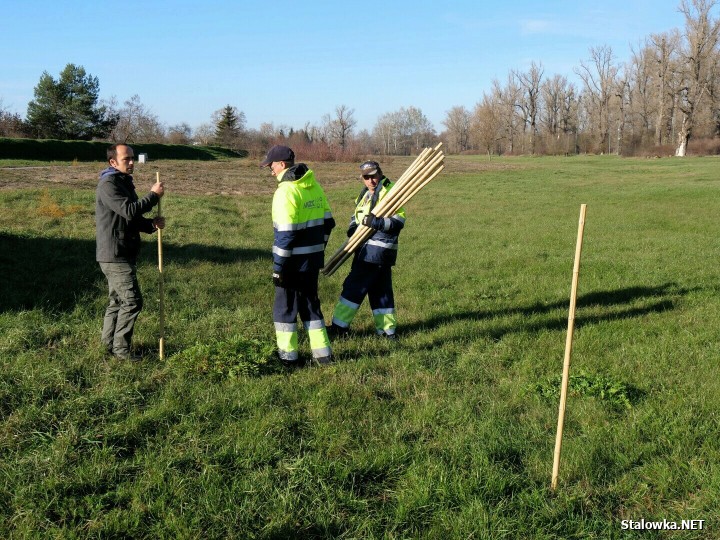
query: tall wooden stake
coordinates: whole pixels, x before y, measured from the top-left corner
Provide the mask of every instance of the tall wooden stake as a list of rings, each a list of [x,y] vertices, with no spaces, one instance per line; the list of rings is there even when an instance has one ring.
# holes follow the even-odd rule
[[[164,360],[164,306],[164,284],[163,265],[162,242],[162,229],[157,229],[158,251],[159,288],[159,356],[161,360]],[[161,199],[157,206],[157,217],[162,217],[161,204]],[[156,179],[159,183],[159,172],[156,172]]]
[[[572,280],[569,313],[561,388],[557,430],[555,446],[551,486],[551,490],[555,491],[558,481],[559,467],[565,411],[569,378],[570,362],[573,338],[578,283],[586,210],[586,204],[581,204],[575,257]]]

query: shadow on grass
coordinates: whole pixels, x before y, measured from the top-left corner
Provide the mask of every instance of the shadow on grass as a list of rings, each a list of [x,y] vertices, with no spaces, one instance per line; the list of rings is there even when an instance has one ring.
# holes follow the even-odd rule
[[[164,264],[185,264],[196,261],[203,261],[224,264],[233,264],[239,262],[249,262],[266,259],[270,265],[271,257],[271,252],[269,248],[267,250],[251,249],[231,249],[217,246],[198,244],[190,244],[176,245],[163,243],[163,256]],[[144,255],[154,258],[156,255],[145,252]]]
[[[677,298],[688,294],[689,290],[681,288],[676,283],[667,283],[656,286],[635,286],[616,290],[592,292],[578,297],[576,307],[575,328],[610,320],[633,318],[674,309]],[[483,332],[496,340],[511,332],[536,332],[544,330],[561,330],[567,328],[567,312],[569,308],[569,299],[548,303],[536,303],[531,305],[494,310],[465,311],[438,315],[426,320],[401,326],[403,333],[425,331],[458,321],[478,321],[509,317],[520,315],[529,319],[524,322],[514,322],[510,324],[500,324]],[[560,309],[565,309],[565,316],[537,319],[552,313]],[[584,314],[583,311],[592,311],[592,314]],[[629,305],[639,303],[643,305]]]
[[[13,310],[32,309],[39,307],[54,310],[71,311],[82,298],[96,294],[96,282],[105,280],[95,259],[95,242],[91,240],[23,236],[0,233],[0,313]],[[270,250],[244,249],[234,249],[196,244],[177,245],[163,244],[164,265],[182,265],[197,261],[206,261],[222,264],[226,264],[270,258]],[[155,263],[157,254],[146,241],[140,257],[140,263]]]

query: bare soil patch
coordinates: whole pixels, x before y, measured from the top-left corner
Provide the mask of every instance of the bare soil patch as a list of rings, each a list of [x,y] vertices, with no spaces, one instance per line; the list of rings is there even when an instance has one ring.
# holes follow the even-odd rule
[[[223,161],[199,161],[159,160],[136,165],[133,175],[138,192],[142,193],[153,184],[157,172],[172,193],[190,195],[240,195],[273,193],[277,184],[267,168],[260,168],[256,160],[238,159]],[[107,166],[103,163],[79,163],[74,165],[8,168],[0,168],[0,189],[40,189],[56,186],[95,190],[99,172]],[[325,188],[354,184],[358,182],[358,163],[307,162],[308,166],[314,170],[317,178]],[[509,168],[507,163],[471,160],[448,156],[444,173],[468,173]],[[397,179],[413,161],[414,157],[400,157],[392,156],[377,158],[387,176],[393,180]]]

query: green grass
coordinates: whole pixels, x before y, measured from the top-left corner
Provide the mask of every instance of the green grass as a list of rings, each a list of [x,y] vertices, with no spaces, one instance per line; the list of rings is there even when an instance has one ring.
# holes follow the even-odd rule
[[[167,362],[157,361],[158,300],[154,242],[147,240],[138,273],[147,303],[137,325],[136,342],[151,358],[135,365],[105,359],[98,341],[106,290],[94,257],[93,191],[63,189],[0,190],[0,537],[11,538],[674,538],[720,538],[720,343],[718,158],[636,160],[602,157],[486,159],[449,157],[446,171],[411,202],[394,279],[401,339],[397,345],[376,340],[368,305],[362,306],[350,338],[333,344],[337,360],[333,367],[286,373],[273,359],[270,196],[168,196],[162,204],[168,223],[164,239]],[[549,490],[579,204],[588,204],[559,489]],[[358,183],[341,182],[326,190],[338,222],[328,252],[340,246]],[[623,531],[621,521],[705,519],[704,531]],[[329,319],[349,265],[319,283],[325,317]],[[322,182],[323,164],[314,167]]]

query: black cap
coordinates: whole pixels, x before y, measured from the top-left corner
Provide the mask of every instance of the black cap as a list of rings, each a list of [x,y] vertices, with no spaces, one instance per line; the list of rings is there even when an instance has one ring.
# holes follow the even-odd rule
[[[260,164],[261,167],[269,166],[273,162],[281,161],[288,162],[293,162],[295,158],[294,152],[289,147],[281,145],[274,145],[268,152],[264,160]]]
[[[361,175],[374,175],[378,173],[382,174],[380,166],[378,162],[374,161],[366,161],[360,165]]]

